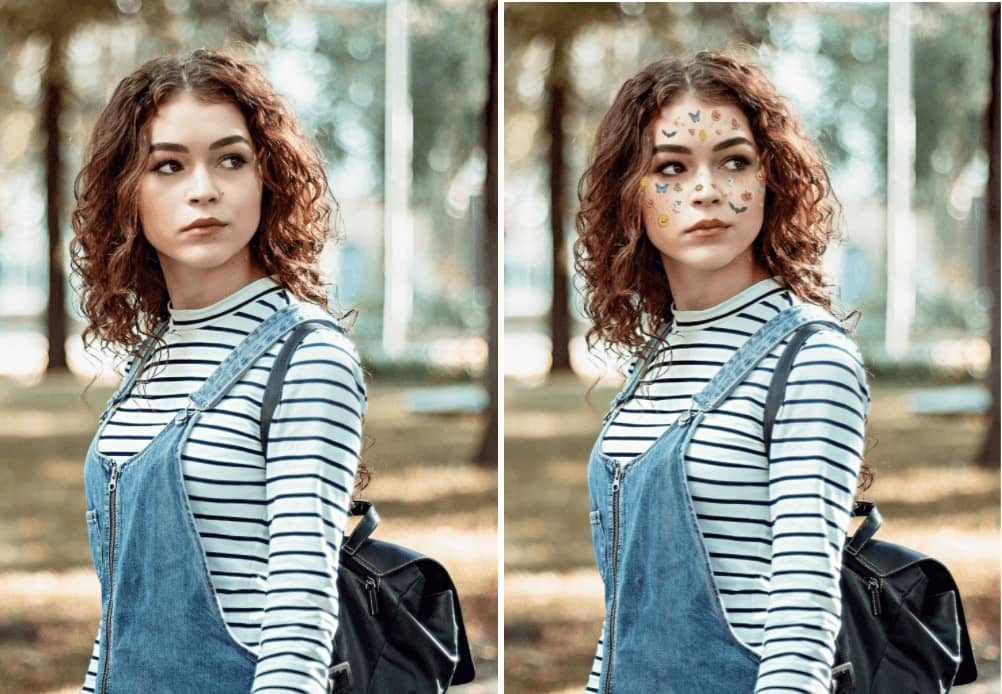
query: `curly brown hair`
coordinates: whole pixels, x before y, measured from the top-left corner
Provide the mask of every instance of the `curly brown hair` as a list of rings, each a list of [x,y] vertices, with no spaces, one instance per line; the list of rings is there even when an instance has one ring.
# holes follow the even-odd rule
[[[584,282],[582,290],[586,312],[592,323],[586,338],[590,349],[600,341],[621,357],[632,353],[672,318],[672,298],[660,255],[648,238],[642,222],[642,195],[640,181],[651,164],[653,147],[652,123],[674,97],[687,93],[714,105],[737,105],[747,116],[759,149],[767,188],[763,226],[753,245],[757,259],[772,274],[802,299],[831,309],[831,299],[820,269],[821,257],[834,234],[833,220],[838,204],[831,187],[824,160],[805,135],[798,116],[774,88],[761,68],[720,52],[703,50],[688,58],[663,59],[653,63],[625,82],[599,125],[588,166],[577,185],[580,208],[576,216],[575,268]]]
[[[579,209],[575,219],[578,236],[574,246],[575,268],[583,280],[584,308],[592,323],[585,337],[590,350],[600,341],[618,355],[627,357],[672,320],[672,297],[660,255],[646,234],[642,220],[642,191],[640,182],[651,165],[653,148],[652,125],[660,113],[677,95],[690,94],[713,105],[736,105],[747,115],[760,155],[767,189],[762,230],[752,244],[757,260],[788,289],[805,300],[832,310],[830,290],[821,273],[821,258],[835,234],[835,218],[841,208],[831,186],[824,159],[806,135],[798,115],[778,92],[760,67],[719,51],[701,50],[690,57],[658,60],[624,83],[598,128],[589,163],[578,184]],[[859,477],[859,490],[866,490],[873,480],[873,469],[863,460]]]
[[[197,49],[182,57],[161,57],[150,60],[120,82],[96,122],[81,170],[74,181],[76,207],[72,215],[71,264],[78,278],[81,308],[88,322],[82,336],[87,350],[96,343],[114,353],[137,356],[146,337],[156,338],[156,328],[167,318],[169,297],[157,253],[143,234],[138,209],[138,191],[150,146],[150,124],[160,107],[182,93],[188,93],[206,103],[229,103],[237,107],[245,118],[256,154],[256,164],[263,183],[260,225],[249,243],[252,260],[283,287],[300,298],[331,310],[327,290],[320,276],[318,259],[326,240],[340,236],[330,227],[339,207],[330,190],[321,155],[304,134],[293,111],[256,65],[219,50]],[[360,461],[355,489],[362,490],[370,480],[370,469]]]
[[[161,106],[179,94],[186,92],[207,103],[231,103],[243,113],[257,156],[257,165],[263,181],[261,222],[250,244],[251,258],[276,281],[298,297],[328,308],[328,296],[319,274],[318,257],[331,232],[331,216],[339,210],[329,188],[321,156],[303,133],[293,112],[256,65],[220,51],[197,49],[183,57],[160,57],[147,62],[120,82],[96,122],[82,168],[74,182],[76,208],[72,215],[74,237],[70,245],[72,267],[78,277],[82,311],[88,322],[82,336],[88,349],[96,342],[113,352],[135,354],[143,342],[168,315],[168,293],[158,257],[142,231],[138,208],[138,189],[150,146],[149,124]]]

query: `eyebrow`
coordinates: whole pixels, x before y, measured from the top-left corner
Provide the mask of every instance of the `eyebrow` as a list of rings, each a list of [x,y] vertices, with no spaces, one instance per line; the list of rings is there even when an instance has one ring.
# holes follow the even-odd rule
[[[754,144],[746,138],[742,137],[735,137],[723,141],[719,143],[712,148],[714,152],[733,147],[742,144],[746,144],[754,148]],[[663,152],[672,152],[692,155],[692,150],[687,147],[679,145],[662,144],[654,146],[654,153]]]
[[[220,139],[214,142],[209,146],[209,150],[217,149],[235,143],[242,142],[251,147],[251,143],[241,135],[232,135]],[[150,152],[161,150],[184,152],[189,152],[188,148],[183,145],[175,143],[159,142],[161,143],[153,143],[150,148]]]

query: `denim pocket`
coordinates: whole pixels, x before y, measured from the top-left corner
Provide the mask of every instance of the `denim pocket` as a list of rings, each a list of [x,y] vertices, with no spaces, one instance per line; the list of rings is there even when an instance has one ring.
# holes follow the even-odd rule
[[[604,528],[602,524],[601,515],[599,511],[591,511],[589,515],[591,530],[593,547],[599,572],[603,579],[605,578],[606,564],[606,544]]]
[[[89,543],[93,563],[99,579],[102,579],[104,574],[102,554],[102,535],[96,510],[88,509],[86,515]]]

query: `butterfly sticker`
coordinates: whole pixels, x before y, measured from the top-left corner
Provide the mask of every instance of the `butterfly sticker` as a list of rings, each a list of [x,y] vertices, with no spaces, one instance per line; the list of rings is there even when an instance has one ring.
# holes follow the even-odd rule
[[[655,182],[655,188],[657,193],[664,193],[668,191],[669,183],[660,184]]]
[[[673,137],[677,134],[677,130],[670,133],[667,132],[663,129],[661,129],[661,133],[667,138],[671,138]]]
[[[748,207],[746,206],[740,208],[736,207],[733,203],[729,202],[728,203],[732,210],[736,213],[742,213],[746,211],[747,211]]]
[[[689,116],[693,123],[696,123],[700,121],[700,110],[698,110],[694,113],[691,113],[687,112]]]

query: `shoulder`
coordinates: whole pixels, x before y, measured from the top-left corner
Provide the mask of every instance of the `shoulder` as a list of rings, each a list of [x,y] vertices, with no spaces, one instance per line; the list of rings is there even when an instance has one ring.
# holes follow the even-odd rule
[[[334,385],[357,396],[363,404],[367,399],[363,366],[358,352],[352,340],[342,329],[330,325],[313,329],[304,337],[293,353],[289,363],[287,382],[292,382]]]
[[[855,393],[866,403],[869,399],[869,392],[865,367],[859,347],[851,337],[840,329],[824,329],[813,333],[804,341],[793,362],[791,370],[791,381],[809,381],[819,386],[830,385],[838,385]]]

